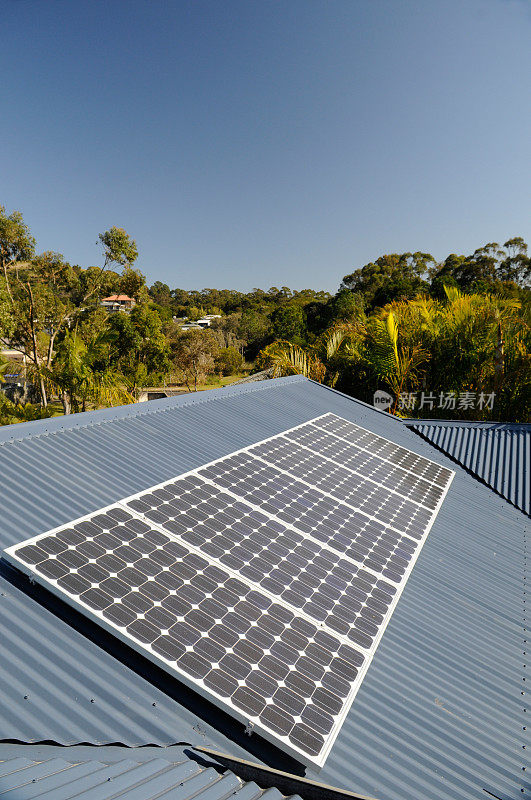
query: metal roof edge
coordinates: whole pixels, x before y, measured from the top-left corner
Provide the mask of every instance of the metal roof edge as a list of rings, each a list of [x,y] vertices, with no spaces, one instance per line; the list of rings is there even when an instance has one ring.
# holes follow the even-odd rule
[[[402,421],[407,427],[415,428],[419,426],[430,426],[470,428],[471,429],[478,428],[508,430],[519,430],[531,432],[531,423],[515,423],[499,421],[484,421],[480,420],[476,421],[458,420],[424,419],[403,418]]]
[[[22,423],[0,426],[0,446],[7,442],[18,441],[70,429],[78,429],[122,419],[148,416],[160,412],[189,405],[203,403],[253,392],[270,390],[277,386],[305,381],[309,380],[301,375],[291,376],[235,386],[229,385],[225,387],[184,394],[168,398],[101,409]]]
[[[227,796],[223,790],[216,795],[217,780],[236,777],[242,786],[229,786],[230,794],[237,795],[245,786],[254,788],[253,800],[263,796],[269,797],[269,790],[276,790],[275,798],[283,796],[299,800],[374,800],[374,798],[262,765],[245,759],[239,759],[211,748],[186,744],[166,747],[66,746],[54,745],[12,744],[4,745],[0,744],[0,796],[8,788],[3,782],[4,777],[10,781],[10,786],[40,783],[49,791],[49,783],[55,783],[55,789],[59,790],[65,778],[84,778],[83,774],[78,776],[75,768],[91,764],[90,768],[81,771],[87,773],[108,770],[111,777],[105,779],[104,787],[118,775],[126,782],[127,788],[139,790],[138,800],[158,797],[158,775],[161,769],[167,773],[171,768],[194,764],[192,775],[197,771],[214,770],[220,777],[207,785],[211,791],[212,800],[224,800]],[[165,792],[186,786],[187,771],[176,774],[176,782],[165,786]],[[115,796],[115,787],[111,786],[101,797],[109,800]],[[183,799],[195,797],[194,787],[191,783],[189,795],[181,792]],[[137,775],[144,770],[144,779],[136,787]],[[78,797],[77,787],[73,787],[71,800]],[[79,789],[79,796],[83,795],[87,788],[84,783]],[[102,783],[97,774],[94,788]],[[159,764],[159,769],[149,768]]]
[[[368,403],[338,390],[333,387],[330,387],[325,384],[309,379],[306,379],[311,383],[336,394],[343,398],[354,402],[365,408],[383,416],[387,419],[402,423],[403,419]]]
[[[210,748],[197,746],[192,749],[197,753],[204,754],[212,758],[217,762],[231,769],[240,779],[255,782],[263,788],[274,788],[281,792],[291,795],[296,794],[304,800],[374,800],[376,799],[349,790],[339,789],[330,785],[326,784],[242,759],[235,758]]]
[[[70,800],[85,797],[97,798],[97,800],[113,800],[119,796],[135,800],[154,800],[161,797],[178,797],[182,800],[191,800],[200,796],[212,800],[225,800],[229,797],[244,800],[258,800],[265,797],[280,800],[282,796],[279,791],[264,789],[253,781],[247,781],[214,760],[199,756],[189,748],[182,748],[179,757],[169,760],[158,754],[138,760],[138,751],[125,751],[120,759],[107,760],[99,747],[79,760],[59,748],[54,748],[44,757],[38,757],[27,747],[7,758],[0,758],[0,795],[12,797],[59,797]],[[293,800],[314,800],[315,795],[308,794],[304,797],[292,794]]]

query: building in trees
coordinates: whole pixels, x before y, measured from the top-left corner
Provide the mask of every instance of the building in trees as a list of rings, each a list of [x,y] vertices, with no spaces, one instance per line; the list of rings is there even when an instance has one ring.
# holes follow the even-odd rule
[[[126,295],[120,294],[113,294],[101,300],[100,305],[110,313],[123,312],[130,312],[136,304],[135,299]]]

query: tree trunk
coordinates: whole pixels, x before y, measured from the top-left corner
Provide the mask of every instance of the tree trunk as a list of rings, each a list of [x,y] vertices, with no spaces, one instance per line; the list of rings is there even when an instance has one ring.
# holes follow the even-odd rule
[[[34,307],[33,294],[30,283],[28,281],[27,288],[29,302],[30,320],[31,340],[32,342],[33,358],[39,381],[39,387],[41,395],[42,406],[46,408],[48,404],[44,380],[42,375],[38,357],[36,333],[35,328]]]
[[[498,337],[497,346],[495,352],[495,391],[498,392],[502,384],[504,372],[504,338],[501,323],[498,323]]]
[[[61,400],[63,407],[65,416],[72,413],[72,408],[70,398],[68,393],[65,389],[61,393]]]
[[[7,272],[6,262],[2,254],[1,262],[2,260],[2,267],[5,280],[6,284],[6,288],[11,302],[13,309],[15,305],[13,296],[11,291],[10,284]]]

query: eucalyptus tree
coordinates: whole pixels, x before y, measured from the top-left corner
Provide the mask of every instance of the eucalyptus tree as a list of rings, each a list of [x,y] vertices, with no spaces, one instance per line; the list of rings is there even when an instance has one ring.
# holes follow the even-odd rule
[[[113,227],[99,236],[103,251],[102,265],[82,273],[72,268],[59,253],[47,252],[35,257],[35,242],[19,211],[7,215],[4,208],[0,206],[0,321],[4,325],[3,336],[10,341],[10,345],[24,355],[40,392],[42,405],[46,408],[48,401],[45,370],[50,371],[57,339],[74,326],[79,315],[86,312],[87,305],[95,307],[100,289],[112,267],[119,267],[126,275],[133,272],[133,266],[138,254],[136,244],[122,228]]]

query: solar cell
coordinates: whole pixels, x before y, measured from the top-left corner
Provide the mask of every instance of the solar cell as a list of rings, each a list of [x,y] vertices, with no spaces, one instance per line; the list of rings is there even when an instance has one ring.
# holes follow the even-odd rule
[[[269,516],[273,515],[281,522],[343,554],[358,564],[382,574],[387,578],[399,582],[407,566],[403,559],[408,560],[415,551],[431,516],[430,511],[372,484],[366,487],[363,498],[355,509],[305,482],[285,474],[274,466],[265,463],[249,453],[240,453],[200,469],[197,474],[254,505]]]
[[[142,514],[148,520],[179,536],[182,540],[281,599],[294,608],[365,648],[369,648],[396,590],[395,586],[343,558],[333,550],[255,509],[231,494],[207,483],[197,475],[169,482],[154,492],[145,493],[126,502],[128,508]],[[393,554],[395,561],[389,562],[396,570],[402,552],[409,558],[412,550],[395,552],[380,545],[379,551],[389,559]],[[390,568],[385,572],[396,577]]]
[[[336,492],[344,490],[349,493],[349,478],[357,478],[351,493],[344,497],[355,504],[362,500],[365,488],[373,484],[388,489],[391,498],[396,494],[411,501],[422,505],[431,510],[435,508],[444,491],[425,479],[387,461],[378,455],[372,455],[365,450],[313,425],[308,425],[288,434],[284,448],[289,448],[290,439],[302,446],[296,448],[292,443],[291,450],[293,458],[308,456],[313,457],[310,463],[315,468],[318,464],[325,472],[328,463],[328,471],[333,470],[341,477],[343,487]],[[261,446],[261,457],[266,457],[262,454],[267,448],[269,459],[275,463],[275,449],[271,441]],[[308,448],[305,455],[304,448]]]
[[[311,421],[315,425],[357,445],[371,453],[379,455],[387,461],[401,466],[419,476],[423,477],[444,489],[453,475],[452,471],[445,468],[432,461],[394,443],[334,414],[330,413]]]
[[[162,662],[186,682],[256,726],[263,733],[306,759],[319,759],[340,727],[342,714],[365,660],[364,654],[290,608],[226,570],[116,505],[82,520],[32,539],[30,543],[8,549],[8,554],[29,573],[41,578],[54,590],[154,660]]]
[[[445,495],[454,473],[334,415],[327,414],[125,499],[101,511],[6,550],[11,561],[125,641],[301,760],[322,766],[332,746]]]

